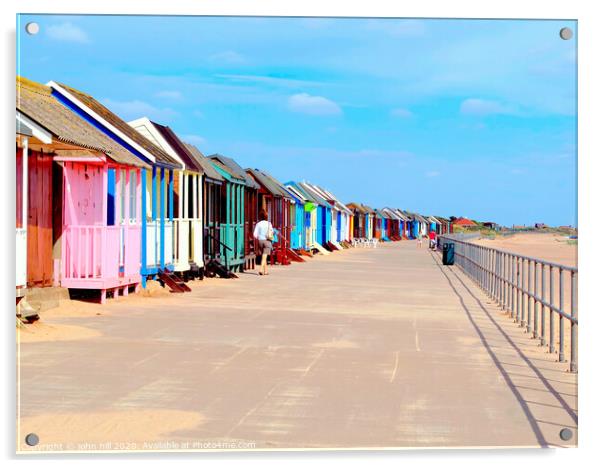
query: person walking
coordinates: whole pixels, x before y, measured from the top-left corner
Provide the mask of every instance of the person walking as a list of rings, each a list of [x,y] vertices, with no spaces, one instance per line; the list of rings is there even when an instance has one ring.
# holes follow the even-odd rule
[[[435,231],[431,230],[429,233],[429,248],[432,250],[436,250],[436,235]]]
[[[259,247],[259,251],[261,254],[261,259],[259,275],[268,275],[267,270],[267,256],[271,254],[272,250],[272,243],[274,236],[274,230],[272,224],[267,220],[268,216],[266,211],[262,209],[259,213],[259,217],[260,221],[255,225],[253,236],[258,241]]]
[[[422,246],[422,233],[420,232],[418,232],[417,237],[417,248],[423,247]]]

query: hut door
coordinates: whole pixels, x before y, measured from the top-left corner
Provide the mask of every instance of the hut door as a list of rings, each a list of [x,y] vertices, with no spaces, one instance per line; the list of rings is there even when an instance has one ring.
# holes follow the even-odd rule
[[[52,157],[42,152],[30,150],[28,161],[28,202],[27,255],[27,285],[42,287],[52,285],[53,275],[52,251],[53,247],[53,220],[52,216],[53,200],[52,167],[53,162]],[[61,203],[61,198],[57,196],[57,202]]]

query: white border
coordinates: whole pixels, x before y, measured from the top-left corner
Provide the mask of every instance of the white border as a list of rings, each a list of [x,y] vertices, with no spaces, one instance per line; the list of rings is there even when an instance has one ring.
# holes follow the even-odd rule
[[[596,2],[499,0],[495,3],[471,0],[431,0],[427,2],[395,2],[380,0],[353,3],[343,0],[294,2],[282,0],[257,1],[241,0],[220,1],[214,0],[197,1],[187,0],[154,1],[118,0],[92,0],[85,2],[62,0],[19,0],[19,2],[1,4],[4,39],[8,39],[2,48],[4,69],[2,92],[6,103],[14,101],[15,17],[16,12],[128,14],[174,14],[306,16],[456,17],[471,18],[552,18],[579,19],[579,229],[580,307],[582,311],[580,337],[580,368],[579,381],[580,437],[578,450],[467,451],[457,450],[394,452],[314,452],[302,454],[292,452],[186,455],[147,455],[86,457],[86,464],[120,463],[126,458],[141,465],[164,465],[168,458],[198,466],[224,462],[229,463],[245,461],[245,465],[263,467],[267,462],[280,466],[283,461],[304,466],[308,463],[324,462],[347,467],[362,466],[368,463],[398,467],[402,464],[411,465],[421,462],[429,466],[464,467],[533,466],[545,463],[546,467],[587,466],[597,464],[601,418],[600,357],[598,331],[600,327],[599,303],[595,302],[594,293],[599,287],[600,234],[602,229],[599,205],[602,200],[600,161],[602,150],[600,139],[600,97],[602,77],[599,55],[602,42],[601,18],[596,9]],[[14,458],[14,385],[14,338],[12,313],[5,313],[5,350],[3,362],[7,385],[3,386],[7,411],[1,434],[5,458]],[[13,153],[14,114],[5,110],[1,115],[6,155]],[[9,268],[2,271],[2,289],[7,312],[12,299],[12,272]],[[12,170],[3,171],[4,199],[10,201],[14,195],[14,178]],[[12,223],[8,222],[2,232],[5,247],[12,245]],[[68,457],[42,457],[50,465],[65,466]],[[13,207],[10,203],[5,206],[12,214]],[[26,467],[31,460],[21,460]]]

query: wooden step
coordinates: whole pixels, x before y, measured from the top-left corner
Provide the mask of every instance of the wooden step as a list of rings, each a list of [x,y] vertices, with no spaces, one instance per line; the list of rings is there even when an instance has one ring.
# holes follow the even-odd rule
[[[205,267],[207,276],[211,277],[218,276],[222,278],[238,278],[238,276],[232,272],[225,268],[225,266],[215,259],[213,259],[206,263]]]
[[[173,293],[177,293],[190,292],[191,290],[184,281],[183,281],[176,275],[174,273],[167,270],[159,270],[158,276],[159,280],[169,287]]]
[[[329,255],[330,253],[328,250],[318,243],[315,244],[311,247],[315,249],[318,251],[318,252],[324,255]]]
[[[291,249],[287,249],[287,253],[291,260],[297,262],[304,262],[306,261],[302,258],[300,254]]]

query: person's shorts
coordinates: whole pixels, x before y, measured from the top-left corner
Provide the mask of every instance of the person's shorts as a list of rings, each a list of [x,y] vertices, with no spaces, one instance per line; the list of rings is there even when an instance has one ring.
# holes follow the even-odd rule
[[[259,249],[261,255],[267,255],[271,254],[272,248],[272,242],[268,240],[260,240],[258,241],[259,245]]]

